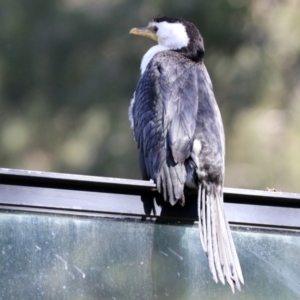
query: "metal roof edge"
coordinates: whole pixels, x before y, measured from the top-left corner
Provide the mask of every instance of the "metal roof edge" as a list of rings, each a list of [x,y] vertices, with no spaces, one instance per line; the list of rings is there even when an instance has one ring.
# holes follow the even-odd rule
[[[28,186],[34,186],[52,188],[78,190],[120,193],[138,195],[144,193],[156,191],[156,186],[153,181],[148,181],[132,179],[128,179],[83,175],[60,173],[27,170],[0,168],[0,184],[4,184]],[[228,188],[224,187],[224,202],[261,205],[291,207],[300,207],[300,194],[294,193],[288,193],[277,191],[267,191],[246,189],[234,188]]]

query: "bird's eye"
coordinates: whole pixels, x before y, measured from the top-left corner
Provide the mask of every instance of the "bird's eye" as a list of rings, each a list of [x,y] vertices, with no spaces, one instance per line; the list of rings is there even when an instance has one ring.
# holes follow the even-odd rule
[[[158,31],[158,27],[156,26],[155,27],[154,25],[153,30],[155,33]]]

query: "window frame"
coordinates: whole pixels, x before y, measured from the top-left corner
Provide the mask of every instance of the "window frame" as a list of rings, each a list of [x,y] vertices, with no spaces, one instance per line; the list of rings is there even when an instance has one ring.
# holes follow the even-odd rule
[[[81,215],[97,216],[102,215],[114,217],[128,217],[139,218],[144,216],[143,206],[140,200],[141,195],[147,193],[155,193],[156,189],[155,184],[151,181],[90,176],[58,173],[31,171],[1,168],[0,173],[0,210],[16,210]],[[288,230],[300,230],[300,194],[269,191],[264,191],[230,188],[224,188],[224,199],[226,212],[229,223],[234,226],[243,226],[266,227]]]

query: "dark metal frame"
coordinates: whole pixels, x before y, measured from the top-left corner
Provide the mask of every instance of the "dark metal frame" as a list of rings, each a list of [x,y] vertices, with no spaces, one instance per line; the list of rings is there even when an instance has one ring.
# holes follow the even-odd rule
[[[8,169],[0,169],[0,209],[13,210],[35,211],[63,213],[96,215],[101,214],[119,216],[139,217],[144,215],[143,207],[140,200],[140,195],[146,193],[154,193],[156,189],[154,183],[149,181],[134,180],[89,176]],[[271,227],[300,230],[300,194],[225,188],[224,193],[225,209],[230,223],[238,225]]]

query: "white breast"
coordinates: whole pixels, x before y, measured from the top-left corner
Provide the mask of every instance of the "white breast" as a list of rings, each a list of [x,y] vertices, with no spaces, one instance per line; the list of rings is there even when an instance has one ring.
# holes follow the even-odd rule
[[[134,123],[133,112],[133,108],[135,101],[135,94],[134,92],[133,97],[131,100],[128,112],[129,116],[130,124],[131,124],[131,128],[134,129]]]
[[[155,54],[162,51],[168,50],[170,49],[166,47],[161,45],[157,45],[152,47],[146,52],[147,53],[143,56],[141,64],[141,74],[143,74],[148,64]]]

